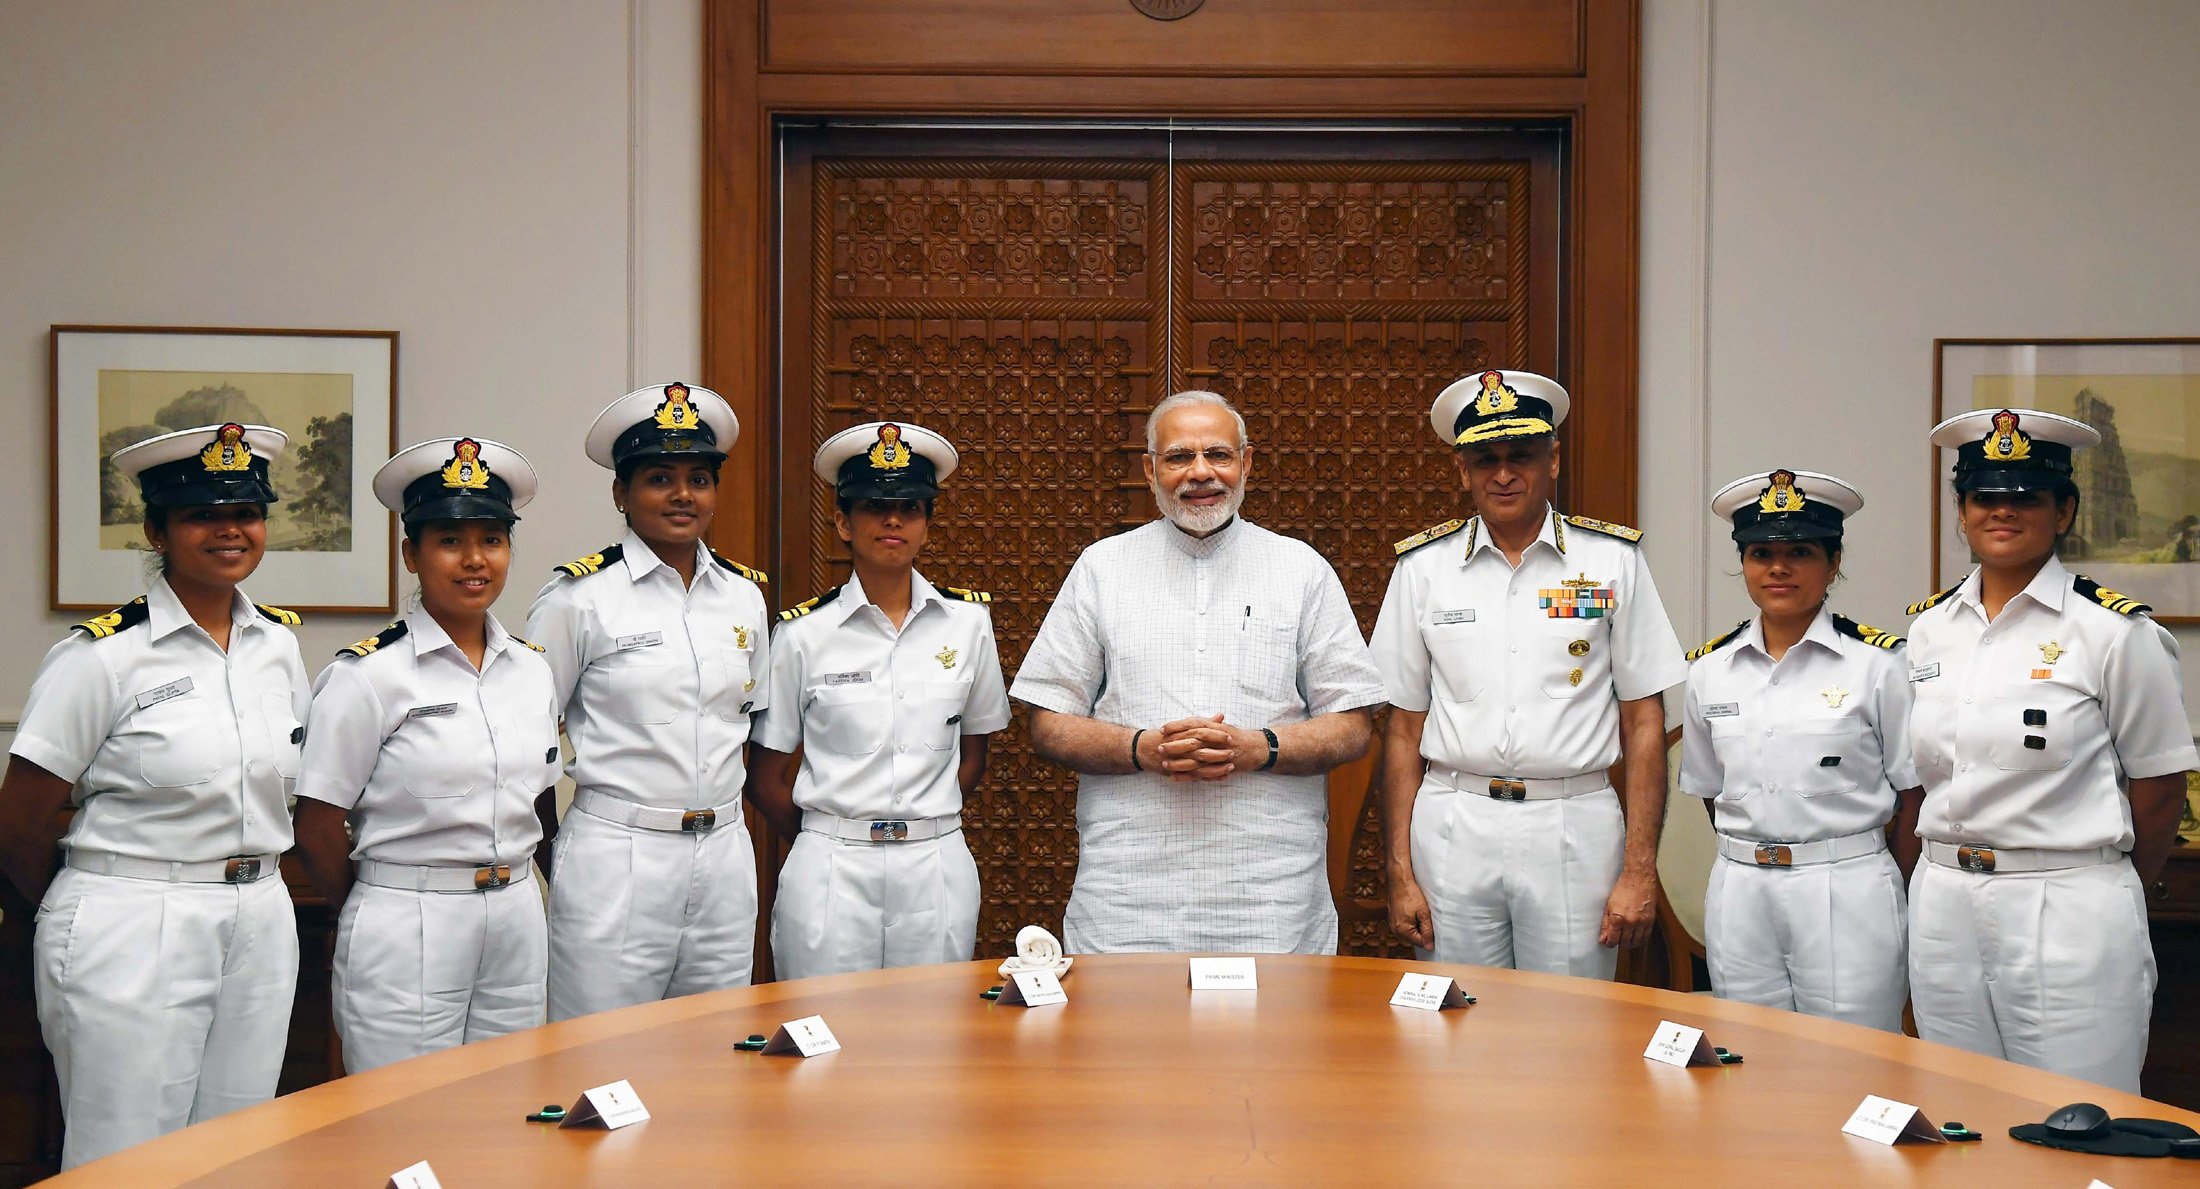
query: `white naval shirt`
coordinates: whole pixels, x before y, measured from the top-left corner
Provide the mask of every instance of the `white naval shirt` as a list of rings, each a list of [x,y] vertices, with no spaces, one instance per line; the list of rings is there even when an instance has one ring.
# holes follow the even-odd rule
[[[288,800],[297,777],[309,687],[294,634],[262,614],[241,591],[233,597],[229,649],[225,652],[190,617],[163,578],[156,578],[145,597],[145,621],[98,640],[76,631],[50,649],[32,686],[11,752],[74,784],[72,798],[81,808],[62,843],[73,850],[172,862],[205,862],[241,855],[281,853],[293,844]]]
[[[760,745],[783,753],[804,752],[792,795],[797,806],[846,818],[940,818],[960,813],[963,798],[957,778],[961,736],[990,734],[1008,726],[1010,714],[989,611],[984,605],[945,595],[920,574],[912,572],[911,608],[898,632],[853,575],[831,601],[779,624],[773,634],[768,702],[775,709],[759,718],[752,738]]]
[[[1207,538],[1193,538],[1163,519],[1094,544],[1076,561],[1011,686],[1010,696],[1038,707],[1139,729],[1218,711],[1240,728],[1272,727],[1378,704],[1384,696],[1345,593],[1329,563],[1307,545],[1239,519]],[[1337,922],[1326,878],[1327,806],[1325,776],[1238,771],[1221,782],[1172,783],[1163,773],[1080,774],[1077,809],[1081,857],[1064,928],[1086,950],[1201,950],[1334,952]]]
[[[1640,549],[1634,543],[1567,523],[1554,510],[1513,568],[1476,517],[1461,530],[1403,555],[1396,565],[1370,645],[1394,706],[1428,714],[1420,752],[1429,762],[1472,776],[1563,779],[1606,769],[1620,757],[1619,702],[1647,698],[1683,681],[1687,665]],[[1567,601],[1611,604],[1602,616],[1568,617],[1556,614]]]
[[[1950,596],[1915,619],[1907,655],[1915,698],[1912,731],[1917,766],[1926,791],[1918,833],[1927,840],[2008,848],[2131,850],[2134,834],[2125,781],[2200,768],[2184,708],[2175,641],[2167,630],[2145,615],[2125,616],[2075,592],[2072,573],[2053,557],[1990,624],[1979,600],[1980,576],[1975,570]]]
[[[1918,786],[1909,746],[1910,696],[1906,656],[1900,645],[1887,650],[1838,631],[1830,612],[1822,607],[1807,632],[1776,662],[1765,648],[1761,619],[1752,619],[1736,637],[1691,664],[1684,701],[1680,789],[1690,795],[1715,800],[1717,830],[1750,841],[1797,843],[1843,837],[1882,828],[1893,815],[1897,791]]]
[[[534,801],[558,776],[556,705],[549,663],[490,616],[483,666],[479,672],[428,611],[415,607],[402,618],[405,634],[360,657],[342,651],[317,679],[299,794],[351,811],[355,859],[433,866],[519,865],[530,860],[542,833]]]
[[[737,807],[745,778],[745,752],[753,714],[766,706],[768,611],[758,585],[717,563],[699,542],[696,579],[690,587],[632,531],[621,542],[622,558],[580,578],[560,573],[539,592],[529,613],[527,638],[544,647],[574,758],[568,771],[577,785],[646,806],[689,809]]]

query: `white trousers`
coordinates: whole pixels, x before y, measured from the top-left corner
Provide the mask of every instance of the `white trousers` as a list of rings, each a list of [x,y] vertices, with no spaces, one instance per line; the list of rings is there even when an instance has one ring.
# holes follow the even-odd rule
[[[979,907],[979,875],[961,830],[939,838],[899,843],[844,842],[807,831],[799,834],[782,871],[773,913],[771,937],[777,977],[784,979],[925,964],[969,961],[973,955]]]
[[[757,884],[751,839],[744,822],[701,833],[659,831],[625,826],[576,810],[567,813],[555,844],[549,911],[548,1015],[552,1022],[645,1002],[749,984],[757,924]]]
[[[546,927],[539,886],[531,879],[492,891],[452,893],[414,891],[355,883],[340,916],[333,970],[333,1010],[347,1073],[358,1073],[415,1056],[542,1025],[545,1017]]]
[[[34,978],[39,1022],[56,1067],[65,1125],[64,1170],[191,1125],[274,1097],[286,1046],[298,967],[298,944],[292,901],[279,876],[239,885],[162,882],[61,869],[43,899],[35,925]]]
[[[1910,902],[1910,975],[1915,1018],[1921,1038],[2106,1085],[2139,1094],[2157,972],[2147,927],[2142,884],[2128,860],[2051,872],[1983,874],[1951,869],[1923,860],[1913,874]]]
[[[1625,827],[1617,795],[1612,789],[1561,799],[1513,802],[1453,791],[1446,785],[1425,781],[1414,804],[1409,842],[1415,876],[1429,902],[1435,933],[1434,948],[1426,953],[1435,960],[1610,979],[1616,971],[1617,950],[1597,942],[1606,904],[1621,869]]]
[[[1899,1033],[1907,997],[1905,899],[1898,866],[1890,853],[1882,851],[1845,860],[1787,868],[1755,866],[1715,857],[1707,891],[1705,941],[1714,993],[1721,998],[1799,1012]]]

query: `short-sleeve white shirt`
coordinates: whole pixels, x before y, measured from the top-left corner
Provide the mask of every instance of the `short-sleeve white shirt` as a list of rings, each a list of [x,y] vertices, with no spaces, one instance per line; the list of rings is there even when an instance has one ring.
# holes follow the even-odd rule
[[[1405,554],[1396,564],[1370,645],[1393,705],[1427,714],[1420,753],[1430,762],[1467,775],[1557,780],[1606,769],[1620,757],[1619,702],[1652,697],[1686,678],[1686,661],[1638,545],[1568,523],[1552,511],[1515,568],[1491,541],[1478,516],[1463,529]]]
[[[1908,649],[1914,699],[1912,740],[1925,792],[1918,834],[1948,844],[2033,849],[2131,848],[2134,837],[2126,780],[2182,772],[2200,766],[2185,715],[2175,640],[2147,615],[2123,615],[2075,592],[2072,573],[2051,557],[2038,575],[1989,623],[1979,596],[1980,576],[1974,571],[1951,596],[1916,617]]]
[[[797,806],[847,818],[939,818],[960,813],[963,798],[957,778],[962,736],[991,734],[1009,725],[1010,713],[987,606],[945,595],[919,573],[911,572],[911,607],[898,631],[853,575],[829,602],[779,624],[773,636],[769,700],[772,710],[758,719],[753,738],[761,746],[790,755],[800,746],[803,757],[793,793]]]
[[[478,672],[431,614],[418,607],[404,615],[405,635],[360,657],[341,653],[317,679],[299,794],[351,811],[355,858],[417,865],[460,866],[526,863],[542,836],[534,801],[558,775],[556,711],[550,668],[544,657],[513,637],[490,615],[483,664]]]
[[[296,639],[288,629],[263,616],[241,591],[234,596],[227,652],[191,619],[163,577],[147,590],[145,621],[98,640],[76,631],[50,649],[33,684],[11,752],[75,785],[71,796],[80,809],[62,843],[70,849],[171,862],[207,862],[239,855],[282,853],[293,844],[288,801],[298,774],[309,687]]]
[[[745,751],[753,714],[765,708],[769,614],[756,584],[719,564],[699,542],[695,581],[690,586],[631,531],[620,543],[622,557],[590,575],[554,577],[537,595],[528,618],[527,638],[544,648],[574,758],[568,770],[577,786],[658,808],[730,808],[738,803],[745,778]]]
[[[1247,728],[1273,727],[1381,703],[1384,694],[1345,594],[1330,564],[1308,545],[1240,520],[1205,538],[1193,538],[1163,519],[1091,545],[1076,561],[1010,688],[1010,696],[1047,710],[1150,729],[1187,716],[1223,713],[1226,722]],[[1079,775],[1080,864],[1064,921],[1070,948],[1083,950],[1334,952],[1337,926],[1326,875],[1327,809],[1325,776],[1242,771],[1219,783],[1172,783],[1161,773]]]
[[[1733,639],[1690,665],[1684,702],[1680,790],[1714,801],[1718,831],[1750,841],[1796,843],[1838,838],[1882,828],[1893,815],[1897,791],[1918,785],[1909,747],[1910,700],[1907,663],[1901,645],[1886,650],[1838,631],[1829,612],[1822,607],[1806,634],[1775,661],[1765,647],[1761,620],[1754,619]]]

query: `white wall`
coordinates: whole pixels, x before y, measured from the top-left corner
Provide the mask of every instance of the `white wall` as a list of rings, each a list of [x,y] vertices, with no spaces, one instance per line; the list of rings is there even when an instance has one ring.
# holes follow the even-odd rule
[[[1931,591],[1926,432],[1932,421],[1932,341],[1937,337],[2151,336],[2200,334],[2200,70],[2200,6],[2179,0],[1647,0],[1644,23],[1643,506],[1666,598],[1684,635],[1717,631],[1749,613],[1731,551],[1705,509],[1710,491],[1737,474],[1782,464],[1836,472],[1863,488],[1870,502],[1851,530],[1838,604],[1854,617],[1902,631],[1902,605]],[[2188,665],[2188,708],[2200,704]],[[2189,658],[2200,634],[2181,630]]]
[[[580,433],[608,400],[651,378],[699,378],[700,0],[376,0],[194,0],[189,5],[107,0],[13,0],[0,6],[0,465],[15,514],[1,519],[0,721],[15,719],[40,656],[78,615],[46,612],[48,402],[47,327],[54,322],[397,329],[401,443],[457,432],[499,438],[527,453],[547,479],[518,533],[519,557],[498,614],[516,628],[548,567],[616,538],[607,477],[580,454]],[[382,623],[380,617],[313,617],[300,634],[310,668]]]

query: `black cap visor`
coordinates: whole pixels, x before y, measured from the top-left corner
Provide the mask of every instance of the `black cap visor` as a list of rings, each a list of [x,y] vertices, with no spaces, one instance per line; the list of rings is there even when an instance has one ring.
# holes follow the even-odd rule
[[[1736,526],[1730,535],[1737,544],[1800,541],[1812,541],[1839,542],[1844,532],[1838,523],[1830,525],[1800,516],[1767,517],[1752,523]]]
[[[2054,490],[2071,479],[2069,472],[2035,468],[1959,469],[1953,475],[1953,488],[1960,493],[2006,493]]]
[[[402,522],[409,529],[420,524],[441,521],[490,520],[512,524],[521,519],[504,499],[487,493],[464,492],[430,498],[408,506],[402,515]]]
[[[648,420],[629,428],[614,441],[611,451],[615,466],[623,467],[648,461],[682,458],[703,458],[715,464],[723,461],[728,455],[716,445],[715,435],[706,422],[692,429],[666,430]]]
[[[258,475],[244,474],[233,477],[216,477],[199,475],[172,482],[146,481],[153,474],[150,470],[141,475],[141,496],[146,506],[167,508],[245,504],[270,504],[278,502],[278,497],[266,480]]]

